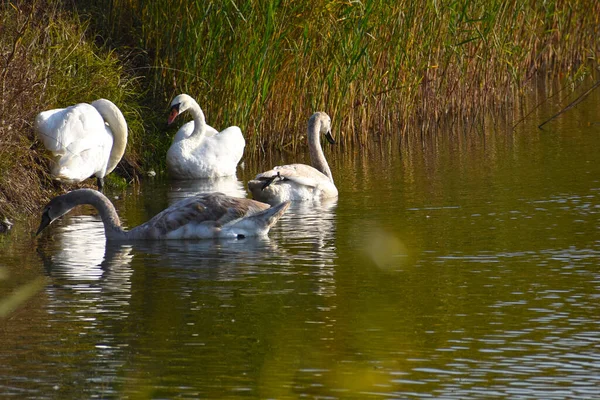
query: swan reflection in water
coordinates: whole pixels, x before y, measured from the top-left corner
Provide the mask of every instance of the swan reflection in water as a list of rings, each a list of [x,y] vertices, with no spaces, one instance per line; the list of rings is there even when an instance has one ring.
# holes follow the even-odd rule
[[[281,250],[276,243],[267,236],[259,236],[240,239],[231,239],[168,241],[153,241],[135,242],[134,247],[135,254],[144,257],[144,268],[155,270],[164,277],[176,277],[179,281],[179,287],[182,293],[195,290],[198,280],[219,282],[233,280],[241,281],[275,269],[286,269],[285,265],[280,264]]]
[[[133,258],[131,245],[106,242],[104,235],[103,222],[97,216],[77,215],[68,217],[57,222],[52,235],[47,235],[39,239],[37,251],[42,260],[46,273],[51,279],[51,284],[46,285],[47,308],[48,318],[47,329],[56,331],[65,342],[80,343],[81,346],[89,346],[88,356],[95,361],[91,364],[99,365],[109,359],[111,370],[119,370],[126,362],[119,340],[114,332],[121,330],[122,324],[129,319],[131,311],[132,285],[133,270],[131,266]],[[83,363],[76,368],[83,369],[88,368],[87,364]],[[95,345],[101,340],[102,345]]]
[[[310,274],[318,278],[314,280],[315,288],[315,293],[322,295],[333,295],[335,291],[335,270],[336,248],[335,244],[336,230],[336,219],[337,197],[318,201],[292,202],[287,212],[270,233],[271,239],[284,245],[287,253],[285,256],[288,261],[297,264],[297,267],[307,269]]]
[[[123,292],[129,292],[130,288],[129,280],[132,273],[130,266],[133,257],[131,245],[114,245],[106,242],[103,223],[98,216],[85,215],[69,216],[58,223],[52,235],[47,235],[38,249],[49,275],[56,279],[80,282],[75,289],[84,289],[84,281],[93,284],[100,283],[105,290]]]
[[[174,180],[169,183],[170,189],[168,193],[168,200],[170,205],[184,198],[190,197],[201,193],[220,192],[233,197],[244,198],[248,196],[242,182],[233,176],[210,179],[178,180]]]

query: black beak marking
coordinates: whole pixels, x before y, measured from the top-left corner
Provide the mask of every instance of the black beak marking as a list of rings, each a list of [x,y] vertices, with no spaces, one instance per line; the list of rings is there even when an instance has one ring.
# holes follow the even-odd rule
[[[325,136],[329,143],[332,144],[336,144],[336,142],[331,133],[331,131],[327,131],[326,135]]]

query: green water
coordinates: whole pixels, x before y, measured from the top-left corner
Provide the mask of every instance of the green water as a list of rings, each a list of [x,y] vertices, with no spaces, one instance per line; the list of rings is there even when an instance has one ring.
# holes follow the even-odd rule
[[[367,152],[327,151],[340,194],[339,200],[318,206],[295,204],[265,239],[118,245],[105,245],[101,223],[91,211],[76,213],[53,225],[43,237],[33,240],[23,226],[2,240],[0,298],[7,298],[16,288],[40,278],[41,290],[0,322],[0,398],[447,398],[526,398],[533,399],[594,398],[600,386],[600,229],[598,216],[600,211],[600,96],[596,95],[539,131],[534,124],[551,112],[543,111],[515,129],[441,135],[421,142],[386,143]],[[140,224],[178,198],[206,188],[157,180],[119,195],[114,201],[127,226]],[[225,190],[239,191],[246,180],[268,164],[249,164]]]

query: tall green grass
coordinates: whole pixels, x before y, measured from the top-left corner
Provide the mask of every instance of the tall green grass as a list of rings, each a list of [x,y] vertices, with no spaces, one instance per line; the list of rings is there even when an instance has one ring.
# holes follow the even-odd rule
[[[429,131],[437,127],[478,120],[489,110],[509,106],[533,78],[543,76],[577,78],[588,74],[598,61],[600,3],[595,0],[566,1],[560,0],[537,1],[499,0],[356,1],[338,0],[271,1],[129,0],[100,0],[80,9],[91,13],[95,24],[117,45],[125,44],[143,49],[146,63],[137,71],[148,79],[145,83],[161,113],[175,93],[186,92],[195,96],[206,113],[208,122],[218,127],[233,124],[241,126],[249,142],[247,152],[273,147],[294,149],[305,144],[301,141],[307,117],[316,110],[325,110],[332,116],[338,135],[344,143],[366,143],[373,138],[384,141],[388,134]]]

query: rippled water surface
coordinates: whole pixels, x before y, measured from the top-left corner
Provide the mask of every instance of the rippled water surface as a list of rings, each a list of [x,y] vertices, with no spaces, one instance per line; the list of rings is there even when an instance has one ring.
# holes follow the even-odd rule
[[[47,398],[490,398],[535,399],[597,398],[600,385],[600,161],[600,100],[598,96],[539,131],[533,122],[522,124],[516,131],[442,135],[421,143],[408,141],[363,152],[326,151],[341,195],[337,200],[318,205],[294,204],[266,238],[112,245],[104,243],[102,223],[89,208],[70,214],[35,240],[23,228],[0,241],[0,298],[8,298],[17,288],[38,280],[41,290],[0,322],[0,398]],[[159,180],[122,193],[109,193],[128,227],[137,225],[180,198],[209,189],[204,182],[172,182]],[[244,183],[266,164],[247,164],[234,181],[219,182],[219,190],[245,197]],[[288,161],[307,160],[307,155],[286,155]]]

